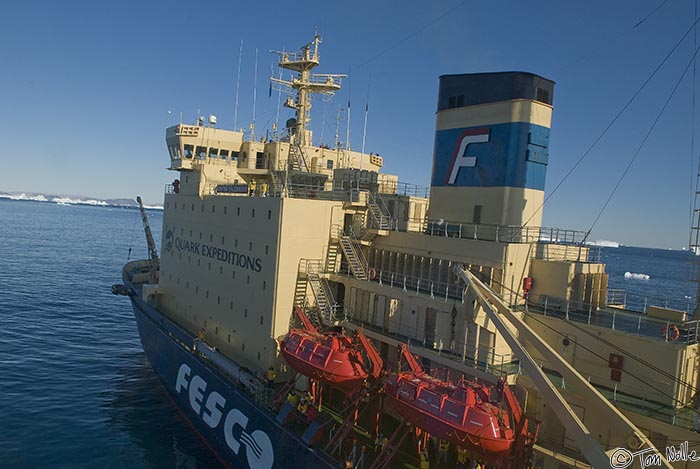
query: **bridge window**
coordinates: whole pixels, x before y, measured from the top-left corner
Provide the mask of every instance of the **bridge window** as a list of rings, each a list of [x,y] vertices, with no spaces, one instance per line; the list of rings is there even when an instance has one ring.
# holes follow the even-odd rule
[[[332,170],[333,169],[334,161],[332,160],[327,160],[327,168],[328,170]]]
[[[225,159],[227,159],[229,155],[229,154],[228,150],[222,149],[219,152],[219,154],[220,158]]]
[[[209,158],[217,158],[218,153],[218,149],[216,148],[210,148],[209,151]]]
[[[196,155],[198,159],[205,159],[206,157],[206,147],[201,146],[197,146],[196,149]]]
[[[536,100],[542,102],[549,104],[551,104],[550,95],[549,91],[545,89],[539,88],[537,88],[536,93]]]
[[[194,149],[193,150],[193,145],[187,144],[184,145],[184,150],[185,158],[190,159],[193,157],[193,153]]]
[[[239,152],[237,151],[231,151],[231,160],[233,161],[237,161],[239,156]]]

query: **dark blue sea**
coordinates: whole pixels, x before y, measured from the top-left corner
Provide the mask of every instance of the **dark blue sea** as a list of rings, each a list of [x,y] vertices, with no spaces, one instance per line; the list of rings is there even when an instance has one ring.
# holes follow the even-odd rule
[[[120,282],[120,272],[132,245],[131,259],[148,257],[138,210],[19,201],[0,199],[0,389],[0,468],[199,468],[220,467],[214,458],[190,429],[169,400],[143,353],[128,299],[111,295],[110,285]],[[148,211],[156,240],[160,239],[162,212]]]
[[[193,433],[167,397],[143,354],[128,299],[111,295],[110,285],[120,282],[120,270],[126,260],[148,256],[138,210],[19,201],[0,199],[0,382],[0,467],[19,468],[132,468],[176,468],[219,467],[215,459]],[[685,282],[687,254],[683,252],[621,247],[602,250],[602,259],[609,264],[610,288],[627,289],[629,302],[663,304],[685,310],[690,301],[684,297],[692,290]],[[150,210],[149,215],[155,239],[159,240],[163,213]],[[625,272],[648,275],[648,279],[625,278]]]

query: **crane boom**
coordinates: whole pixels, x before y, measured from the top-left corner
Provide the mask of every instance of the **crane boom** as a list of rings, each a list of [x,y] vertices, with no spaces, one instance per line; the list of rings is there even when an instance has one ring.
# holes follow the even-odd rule
[[[139,206],[147,242],[149,254],[149,258],[151,263],[151,271],[150,273],[152,281],[156,281],[159,268],[159,259],[156,247],[145,209],[140,196],[137,196],[136,200]]]
[[[585,392],[589,397],[587,409],[599,418],[607,421],[612,431],[624,437],[614,442],[622,447],[632,446],[630,453],[644,447],[655,451],[660,457],[660,466],[671,469],[671,465],[644,434],[603,396],[577,371],[504,303],[498,295],[467,269],[459,265],[454,265],[453,272],[474,290],[483,310],[518,358],[522,366],[539,391],[586,459],[596,468],[611,467],[611,458],[596,437],[588,429],[564,398],[548,379],[541,368],[534,360],[521,342],[526,341],[548,360],[549,364],[566,379],[567,384],[571,385],[581,393]],[[514,327],[517,333],[508,328],[508,323]]]

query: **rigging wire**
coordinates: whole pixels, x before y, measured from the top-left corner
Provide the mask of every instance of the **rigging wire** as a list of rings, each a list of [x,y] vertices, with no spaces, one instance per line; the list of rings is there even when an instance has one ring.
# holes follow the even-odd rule
[[[689,239],[688,248],[693,256],[698,254],[694,250],[698,244],[698,236],[700,233],[700,213],[698,220],[698,226],[694,228],[695,217],[698,207],[698,192],[700,189],[700,152],[698,155],[698,162],[695,185],[695,192],[693,195],[693,176],[695,148],[694,150],[695,135],[696,95],[696,61],[693,62],[692,105],[691,145],[690,162],[690,203],[689,226]],[[688,278],[691,282],[697,282],[695,290],[695,297],[696,308],[694,312],[694,317],[697,310],[700,298],[700,278],[698,278],[698,265],[694,256],[688,266],[689,273]],[[694,1],[695,11],[695,17],[697,22],[698,16],[698,1]],[[697,29],[694,33],[694,47],[697,47]]]
[[[543,326],[549,329],[559,335],[567,338],[571,342],[589,353],[607,363],[608,359],[597,353],[579,342],[553,327],[545,323],[534,315],[528,316]],[[668,394],[664,391],[650,384],[647,379],[638,376],[628,370],[625,370],[625,374],[630,376],[658,393],[662,396],[667,397],[676,402],[685,405],[685,402],[679,400],[674,396]],[[688,387],[692,387],[689,384]]]
[[[351,67],[356,69],[364,66],[380,57],[404,43],[418,34],[424,31],[445,17],[449,15],[471,1],[473,0],[465,0],[454,7],[446,11],[429,22],[410,33],[390,46],[364,61]]]
[[[621,347],[606,340],[590,332],[579,326],[573,321],[568,321],[569,324],[593,338],[632,359],[678,384],[686,387],[697,393],[699,389],[689,383],[682,380],[662,369],[632,354]],[[529,317],[544,325],[562,337],[567,337],[573,343],[580,346],[595,355],[606,363],[608,363],[608,359],[596,354],[562,332],[551,327],[541,321],[534,314],[528,314]],[[492,278],[491,282],[497,285],[502,289],[516,295],[518,292],[504,284]],[[634,377],[639,380],[664,396],[672,399],[677,402],[682,402],[669,395],[655,388],[642,379]],[[481,278],[478,274],[470,269],[471,272],[478,277]]]
[[[600,50],[608,47],[630,33],[641,25],[665,5],[670,0],[664,0],[640,20],[631,27],[606,41],[601,43],[579,56],[579,57],[568,64],[556,70],[556,72],[561,72],[583,61]]]
[[[634,93],[624,106],[617,113],[604,129],[579,158],[544,200],[523,224],[523,226],[527,225],[535,215],[539,213],[545,205],[569,177],[590,153],[627,109],[663,66],[689,34],[693,31],[700,20],[698,17],[671,49],[642,84]]]
[[[692,93],[691,131],[691,141],[690,164],[690,183],[689,185],[690,197],[689,232],[689,250],[692,242],[692,229],[694,214],[697,202],[697,197],[693,198],[693,184],[695,145],[695,125],[696,103],[696,62],[694,59],[693,64]],[[697,30],[695,30],[693,37],[693,49],[697,49]],[[694,4],[695,8],[694,15],[697,21],[698,15],[697,6],[698,8],[697,0],[695,0]],[[696,192],[697,190],[697,181],[696,183]],[[698,173],[700,177],[700,170]]]
[[[606,209],[634,162],[637,158],[660,119],[677,90],[693,63],[700,49],[696,48],[690,60],[672,90],[640,144],[621,175],[607,199],[593,222],[584,237],[584,242],[595,226]]]

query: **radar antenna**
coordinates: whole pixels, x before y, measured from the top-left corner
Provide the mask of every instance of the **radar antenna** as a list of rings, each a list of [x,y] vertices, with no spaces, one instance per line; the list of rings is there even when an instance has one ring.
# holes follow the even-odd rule
[[[155,282],[157,279],[157,273],[159,269],[159,259],[156,247],[150,227],[145,209],[140,196],[137,196],[136,200],[138,204],[142,219],[147,242],[148,247],[150,264],[151,264],[150,277],[151,281]]]

